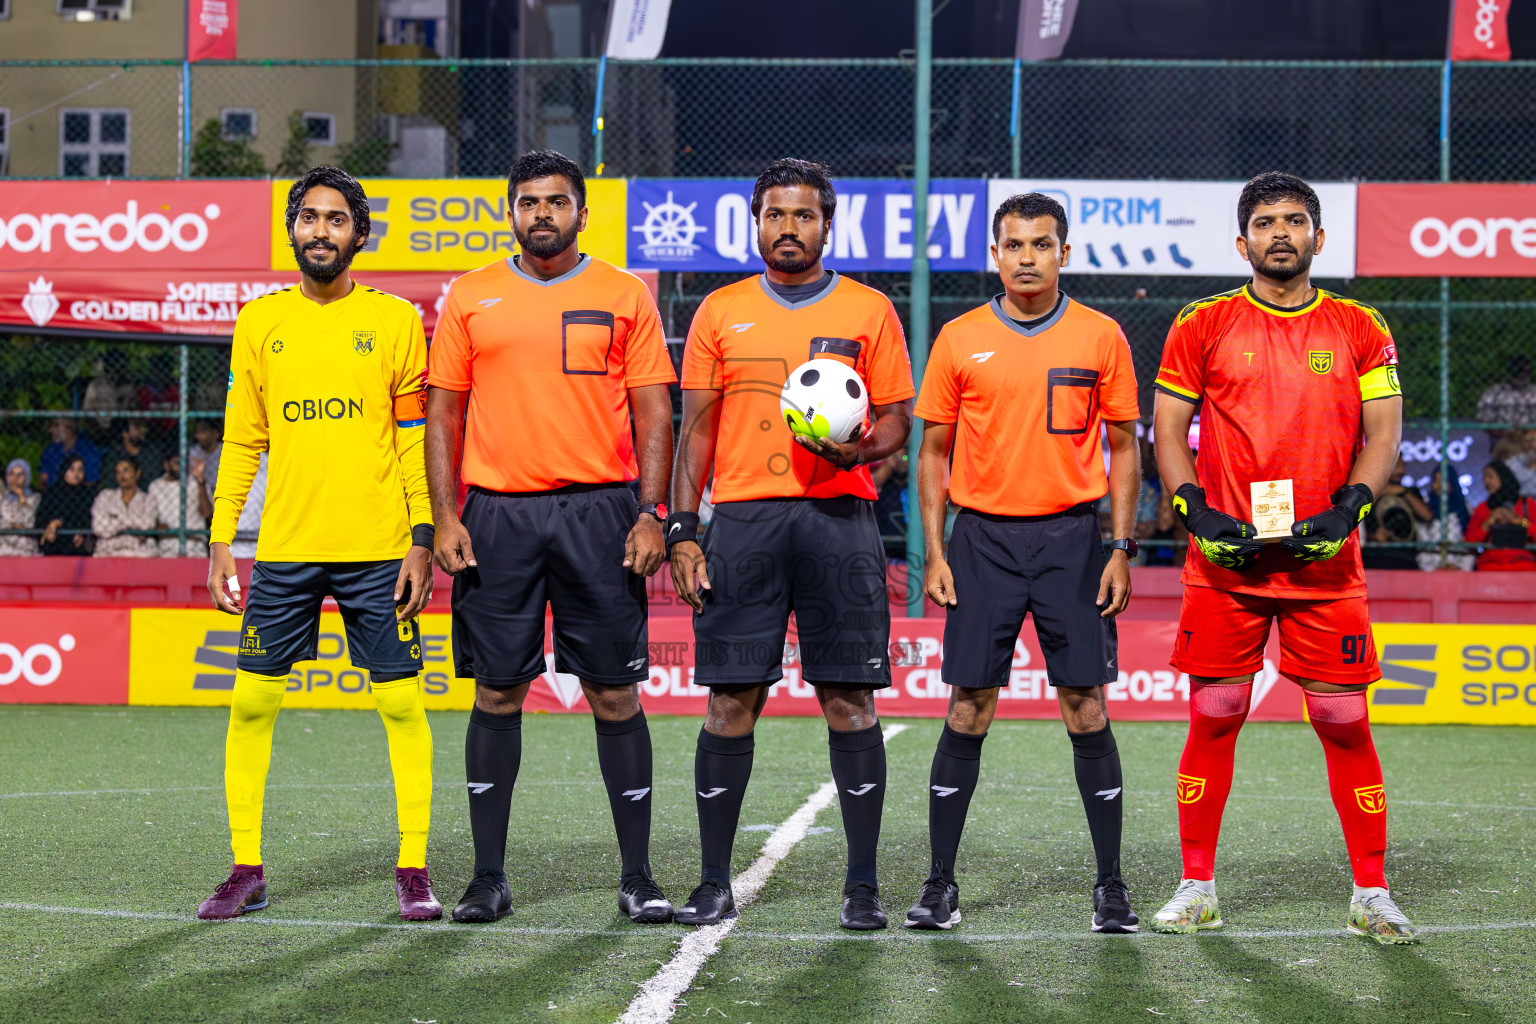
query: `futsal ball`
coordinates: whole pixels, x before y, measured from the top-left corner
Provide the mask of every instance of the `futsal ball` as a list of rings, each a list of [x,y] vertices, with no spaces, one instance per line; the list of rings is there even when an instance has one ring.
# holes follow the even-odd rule
[[[822,358],[806,362],[791,372],[781,391],[781,415],[793,434],[814,439],[826,439],[845,444],[865,422],[868,411],[868,395],[862,379],[850,366],[836,359]]]

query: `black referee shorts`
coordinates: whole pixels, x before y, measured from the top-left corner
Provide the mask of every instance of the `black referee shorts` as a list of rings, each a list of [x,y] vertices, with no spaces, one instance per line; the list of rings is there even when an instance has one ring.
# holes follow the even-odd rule
[[[1101,575],[1107,560],[1094,505],[1082,504],[1057,514],[1025,517],[997,516],[962,508],[956,518],[947,557],[953,574],[957,605],[947,610],[942,671],[944,683],[965,688],[989,688],[1007,685],[1015,644],[1027,612],[1032,615],[1052,686],[1082,688],[1105,685],[1118,679],[1115,620],[1102,618],[1096,602]]]
[[[892,683],[888,655],[890,620],[885,578],[885,557],[871,501],[849,495],[827,499],[775,499],[718,503],[702,544],[711,588],[704,592],[704,611],[694,613],[696,683],[716,690],[760,686],[781,680],[789,613],[796,615],[803,679],[822,687],[849,689],[881,689]]]
[[[624,484],[570,486],[556,491],[509,494],[471,488],[461,519],[469,532],[477,565],[455,576],[452,591],[452,631],[456,674],[494,688],[508,688],[531,681],[545,671],[544,644],[546,606],[552,609],[555,669],[598,685],[627,686],[648,678],[646,580],[623,566],[625,541],[639,514],[634,496]]]
[[[423,666],[417,620],[397,622],[394,587],[399,575],[401,559],[379,561],[322,563],[256,561],[254,565],[242,620],[241,641],[236,660],[239,669],[265,675],[286,675],[295,662],[316,659],[322,602],[327,595],[335,598],[344,621],[349,658],[353,665],[377,673],[420,673]]]

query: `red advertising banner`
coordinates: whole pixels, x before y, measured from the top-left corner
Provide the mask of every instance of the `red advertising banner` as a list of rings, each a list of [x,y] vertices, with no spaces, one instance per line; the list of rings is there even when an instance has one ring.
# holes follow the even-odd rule
[[[270,262],[271,185],[265,181],[104,181],[0,181],[0,270],[97,270],[127,266],[147,270],[265,269]]]
[[[1185,721],[1188,717],[1188,677],[1167,665],[1177,628],[1176,622],[1123,621],[1119,623],[1119,680],[1106,689],[1111,719]],[[893,619],[891,633],[892,687],[876,692],[876,708],[887,717],[944,717],[951,688],[942,681],[943,619]],[[693,682],[693,631],[688,617],[652,617],[650,621],[650,677],[641,686],[641,700],[649,714],[703,715],[708,691]],[[1060,714],[1033,628],[1027,624],[1016,645],[1008,684],[1001,689],[997,718],[1054,719]],[[1250,720],[1303,721],[1300,687],[1278,676],[1278,639],[1272,636],[1266,649],[1264,667],[1255,680]],[[546,672],[532,685],[524,705],[526,711],[589,712],[577,677],[553,671],[553,652],[547,645]],[[802,679],[792,635],[784,649],[783,680],[771,689],[765,714],[821,715],[812,685]]]
[[[238,0],[188,0],[187,60],[194,62],[204,59],[233,59],[237,58]]]
[[[1362,276],[1536,277],[1536,184],[1460,184],[1456,183],[1392,184],[1365,184],[1358,187],[1357,273]]]
[[[109,334],[231,336],[239,309],[247,302],[300,281],[298,271],[148,271],[141,270],[67,271],[0,271],[0,327]],[[440,307],[455,274],[439,272],[374,272],[355,275],[360,282],[411,301],[421,315],[428,335],[432,334]]]
[[[1509,5],[1514,0],[1452,0],[1446,57],[1453,61],[1507,61],[1512,59],[1507,24]]]
[[[0,613],[0,704],[126,704],[128,697],[128,666],[130,614],[127,609],[84,606],[8,606]]]

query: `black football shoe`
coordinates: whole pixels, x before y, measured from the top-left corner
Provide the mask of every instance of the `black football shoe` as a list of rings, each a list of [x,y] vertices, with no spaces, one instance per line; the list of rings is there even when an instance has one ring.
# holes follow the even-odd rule
[[[510,888],[503,872],[482,871],[473,878],[452,914],[453,921],[464,923],[478,923],[493,922],[513,912]]]
[[[903,927],[924,930],[949,930],[961,920],[958,898],[958,888],[957,883],[931,878],[925,882],[918,901],[909,909]]]
[[[1094,912],[1091,927],[1092,932],[1117,933],[1139,933],[1139,918],[1130,905],[1128,888],[1117,875],[1095,885],[1093,892]]]
[[[888,927],[888,917],[879,896],[877,887],[866,883],[860,882],[846,889],[840,915],[840,927],[851,930],[879,930]]]
[[[674,918],[674,908],[654,880],[649,875],[636,875],[622,879],[618,894],[619,909],[635,923],[666,923]]]
[[[694,889],[685,905],[676,910],[673,919],[677,923],[702,926],[716,924],[727,918],[737,916],[733,894],[729,886],[722,886],[712,880],[706,880]]]

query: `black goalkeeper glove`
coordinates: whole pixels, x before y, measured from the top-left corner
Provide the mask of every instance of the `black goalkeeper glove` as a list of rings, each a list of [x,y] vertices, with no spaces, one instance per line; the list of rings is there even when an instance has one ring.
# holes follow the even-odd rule
[[[1256,539],[1257,528],[1254,524],[1242,521],[1207,506],[1204,490],[1191,482],[1177,489],[1171,504],[1195,544],[1208,561],[1220,567],[1236,571],[1243,571],[1253,566],[1264,547],[1263,542]]]
[[[1292,524],[1292,537],[1279,541],[1282,547],[1303,561],[1318,562],[1334,557],[1341,549],[1347,539],[1369,513],[1374,499],[1371,489],[1366,485],[1358,483],[1343,486],[1332,494],[1333,506],[1327,511]]]

